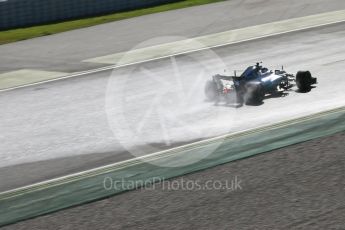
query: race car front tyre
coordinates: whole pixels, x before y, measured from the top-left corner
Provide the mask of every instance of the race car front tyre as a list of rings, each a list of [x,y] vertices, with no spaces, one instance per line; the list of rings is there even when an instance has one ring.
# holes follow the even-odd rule
[[[296,75],[296,84],[299,90],[303,92],[306,92],[310,90],[311,89],[311,85],[316,84],[317,80],[316,78],[313,78],[310,72],[311,71],[299,71]]]
[[[216,101],[218,98],[219,97],[216,83],[213,81],[210,80],[206,82],[205,89],[205,93],[207,100],[212,101]]]

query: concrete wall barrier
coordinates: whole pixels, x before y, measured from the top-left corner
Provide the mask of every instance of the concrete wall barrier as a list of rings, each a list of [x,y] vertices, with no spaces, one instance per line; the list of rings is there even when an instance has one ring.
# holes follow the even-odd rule
[[[177,1],[179,0],[57,0],[0,0],[0,30],[4,30],[13,28],[22,27],[66,20],[110,13],[117,12],[151,6]]]

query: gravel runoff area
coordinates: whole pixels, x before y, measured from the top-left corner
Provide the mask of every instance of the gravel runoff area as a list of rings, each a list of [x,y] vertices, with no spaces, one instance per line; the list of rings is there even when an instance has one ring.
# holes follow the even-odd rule
[[[106,199],[54,213],[5,227],[4,230],[37,229],[255,229],[344,229],[345,223],[344,217],[345,205],[344,195],[345,191],[345,154],[343,144],[345,140],[345,131],[328,137],[321,138],[279,149],[249,158],[229,163],[160,183],[145,189],[139,189],[125,193]],[[208,182],[220,182],[212,189],[203,189]],[[194,189],[193,185],[188,188],[187,183],[194,183]],[[219,184],[228,187],[219,189]],[[196,186],[198,183],[202,188]]]

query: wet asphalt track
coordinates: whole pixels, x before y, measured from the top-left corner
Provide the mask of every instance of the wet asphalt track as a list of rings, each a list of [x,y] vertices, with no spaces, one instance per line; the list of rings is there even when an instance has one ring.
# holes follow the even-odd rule
[[[244,189],[232,192],[215,190],[203,191],[166,191],[159,186],[154,190],[129,192],[118,196],[6,227],[5,229],[227,229],[344,229],[345,162],[343,144],[345,140],[344,133],[331,136],[277,150],[247,159],[230,163],[182,177],[186,180],[216,180],[225,181],[238,176]],[[0,94],[1,119],[0,150],[2,160],[0,164],[0,191],[126,159],[131,157],[121,145],[115,131],[111,130],[106,115],[105,95],[110,73],[106,72],[90,76],[62,81]],[[342,105],[345,101],[343,90],[345,24],[267,39],[214,50],[230,69],[240,69],[247,64],[260,60],[272,66],[284,64],[286,69],[294,72],[302,68],[309,68],[319,79],[319,85],[308,94],[302,94],[292,91],[286,97],[268,98],[260,107],[244,107],[237,110],[231,107],[217,106],[203,101],[200,91],[195,91],[195,97],[186,104],[180,103],[179,91],[172,90],[172,101],[164,104],[164,117],[172,111],[183,119],[189,129],[185,130],[168,119],[165,130],[171,131],[165,136],[157,119],[151,118],[148,123],[144,122],[142,130],[159,135],[148,135],[144,132],[141,136],[155,148],[163,149],[195,139],[243,129]],[[19,65],[29,68],[37,67],[49,70],[77,70],[89,68],[91,64],[80,64],[81,59],[109,53],[108,44],[115,44],[106,25],[58,35],[20,42],[16,48],[13,44],[1,47],[1,71],[16,69]],[[171,20],[183,28],[182,36],[195,36],[250,25],[254,22],[262,23],[297,16],[342,8],[343,1],[317,1],[307,1],[261,1],[233,1],[249,14],[261,4],[267,4],[260,13],[245,20],[235,18],[231,24],[228,20],[228,14],[234,9],[230,2],[215,4],[213,12],[225,11],[220,20],[218,13],[207,17],[210,27],[190,30],[188,23],[181,23],[177,20]],[[137,127],[150,104],[150,96],[144,92],[155,92],[159,87],[168,92],[169,85],[161,88],[153,78],[143,80],[143,68],[171,81],[170,85],[176,86],[171,60],[148,64],[134,70],[133,81],[125,85],[125,96],[135,89],[140,98],[126,97],[121,100],[122,107],[115,106],[115,111],[124,111],[132,127]],[[200,85],[194,81],[201,66],[189,57],[180,57],[176,59],[186,85],[181,92],[188,92],[191,86]],[[117,47],[129,48],[138,42],[128,29],[128,25],[137,26],[140,20],[135,19],[117,23],[118,28],[124,27],[123,39],[117,39],[118,45],[113,46],[111,52],[118,52]],[[88,38],[88,42],[78,44],[79,53],[68,48],[75,45],[71,43],[52,44],[51,38],[79,41],[78,36]],[[197,20],[196,14],[204,18],[203,9],[209,6],[179,11]],[[210,68],[205,72],[220,72],[220,64],[209,59],[211,55],[203,54],[202,58],[208,61]],[[141,32],[145,39],[155,35],[155,24],[151,22],[153,28]],[[192,117],[184,113],[185,108],[194,109],[200,117]],[[104,40],[90,34],[105,34],[108,39]],[[171,35],[171,30],[159,30],[159,34]],[[51,51],[42,53],[37,47],[44,46]],[[214,121],[209,131],[204,129],[210,125],[206,121]],[[283,14],[275,8],[288,8]],[[122,141],[128,140],[131,133],[122,137]],[[198,133],[190,133],[196,126]],[[189,20],[191,25],[197,25],[193,20]],[[52,58],[46,57],[47,53],[53,54]],[[18,55],[12,57],[14,49]],[[173,29],[178,25],[166,26]],[[161,15],[162,19],[167,19],[166,15]],[[172,12],[171,17],[176,18]]]
[[[333,136],[321,138],[279,149],[249,158],[229,163],[174,179],[174,190],[169,190],[167,181],[162,185],[156,185],[154,189],[130,191],[110,198],[40,217],[3,228],[5,230],[38,229],[86,229],[214,229],[344,229],[345,223],[344,217],[345,207],[345,154],[343,146],[345,139],[345,132]],[[234,191],[223,189],[200,190],[196,189],[186,190],[181,189],[184,182],[186,188],[187,181],[193,181],[203,186],[209,181],[220,181],[224,186],[227,181],[235,180],[236,176],[240,186]]]
[[[133,157],[126,151],[139,146],[140,152],[136,152],[135,156],[170,147],[182,142],[186,142],[255,127],[344,105],[345,97],[343,90],[345,86],[343,65],[345,58],[345,23],[337,25],[249,42],[207,51],[120,69],[112,72],[104,72],[12,91],[0,94],[0,119],[2,124],[0,149],[2,160],[0,164],[1,185],[0,191],[106,164]],[[203,95],[203,85],[210,75],[225,70],[222,62],[226,63],[227,69],[240,69],[258,60],[275,67],[283,64],[288,71],[295,72],[301,69],[309,69],[318,79],[319,85],[307,94],[291,91],[283,97],[277,96],[267,98],[261,106],[246,106],[238,109],[206,102]]]

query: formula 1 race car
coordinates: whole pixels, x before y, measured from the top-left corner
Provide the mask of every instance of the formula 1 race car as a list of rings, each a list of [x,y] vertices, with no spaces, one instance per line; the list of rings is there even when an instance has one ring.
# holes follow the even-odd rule
[[[234,100],[241,105],[246,104],[253,105],[261,104],[266,94],[273,94],[286,91],[290,89],[296,84],[300,92],[307,92],[311,90],[313,84],[317,84],[317,79],[312,77],[311,73],[308,71],[300,71],[295,75],[287,73],[283,68],[280,70],[270,70],[260,65],[260,62],[253,66],[250,66],[238,77],[235,71],[234,76],[227,76],[218,74],[213,76],[212,79],[207,82],[205,88],[205,92],[206,96],[209,101],[215,101],[217,104],[220,100],[224,99],[227,104],[234,102]]]

